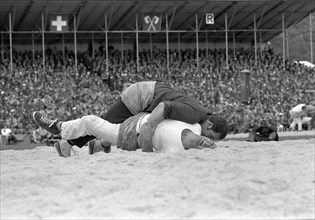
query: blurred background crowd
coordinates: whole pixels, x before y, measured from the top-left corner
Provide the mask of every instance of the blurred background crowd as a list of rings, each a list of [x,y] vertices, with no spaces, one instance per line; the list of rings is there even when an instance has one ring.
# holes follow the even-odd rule
[[[93,59],[90,51],[78,52],[78,68],[74,69],[74,51],[65,50],[65,59],[63,59],[63,52],[53,48],[46,48],[46,70],[43,71],[41,51],[35,53],[35,64],[32,58],[32,51],[13,51],[13,72],[10,71],[10,64],[9,53],[4,52],[4,58],[0,64],[0,89],[1,95],[0,128],[10,128],[16,133],[26,133],[38,128],[32,119],[32,112],[44,108],[49,117],[67,120],[90,114],[101,115],[120,96],[122,90],[126,84],[147,80],[155,80],[162,81],[198,100],[214,114],[219,114],[227,118],[230,126],[230,133],[242,133],[247,132],[260,121],[260,117],[265,109],[271,110],[279,124],[287,125],[291,123],[289,112],[291,108],[300,103],[308,103],[313,104],[314,99],[313,94],[307,90],[315,89],[315,70],[288,60],[283,67],[282,56],[269,49],[258,51],[257,67],[255,65],[254,48],[241,48],[229,51],[229,68],[226,68],[225,57],[225,49],[199,50],[199,66],[196,61],[196,49],[187,49],[179,51],[175,50],[170,51],[170,67],[167,71],[167,59],[166,50],[156,48],[140,51],[140,71],[137,73],[136,56],[132,50],[126,50],[123,54],[112,47],[109,51],[109,73],[106,72],[106,62],[105,51],[100,46]],[[247,106],[240,101],[240,71],[246,69],[251,70],[251,96]]]

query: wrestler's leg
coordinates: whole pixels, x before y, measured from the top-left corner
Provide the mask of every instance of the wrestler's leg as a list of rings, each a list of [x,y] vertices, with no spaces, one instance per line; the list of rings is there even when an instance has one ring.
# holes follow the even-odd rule
[[[296,121],[298,125],[298,131],[302,131],[302,120],[299,116],[299,118],[296,118]]]
[[[57,134],[61,134],[63,140],[56,142],[54,145],[60,157],[67,157],[71,156],[72,145],[65,141],[66,140],[88,135],[94,135],[99,138],[107,140],[110,144],[116,144],[119,130],[120,124],[114,124],[107,121],[99,117],[93,115],[87,116],[82,117],[82,118],[65,122],[60,121],[52,120],[44,116],[39,112],[34,112],[33,117],[36,123],[41,127],[50,132]],[[82,147],[83,146],[77,146]]]
[[[61,127],[61,135],[63,139],[71,139],[79,136],[92,137],[90,136],[85,136],[93,134],[96,138],[107,140],[108,146],[102,146],[104,152],[109,153],[111,149],[111,145],[113,144],[115,145],[119,130],[119,124],[114,124],[107,121],[94,115],[86,116],[79,119],[74,120],[65,122],[62,122]],[[63,140],[59,142],[55,143],[55,147],[60,157],[67,157],[71,156],[71,150],[73,151],[72,145],[71,145]],[[91,146],[95,146],[93,139],[89,143],[89,155],[93,153],[93,148],[91,153]],[[78,146],[81,147],[83,146]]]
[[[290,125],[289,129],[294,131],[297,124],[297,123],[294,117],[293,120],[291,124]]]
[[[119,130],[120,124],[114,124],[107,121],[99,117],[92,115],[88,115],[90,116],[85,116],[79,119],[72,120],[70,121],[62,122],[61,127],[61,135],[63,139],[70,140],[79,137],[88,135],[92,135],[100,139],[104,139],[111,143],[115,145],[116,143]]]
[[[121,100],[120,97],[117,102],[112,105],[106,113],[101,116],[101,117],[111,123],[121,123],[133,115]],[[95,137],[95,136],[90,135],[86,135],[86,136],[79,137],[75,139],[68,140],[68,143],[71,145],[75,145],[79,147],[83,147],[86,143],[96,138]]]
[[[303,117],[302,120],[302,125],[305,124],[307,125],[307,130],[311,130],[312,128],[311,122],[312,118],[310,117]]]

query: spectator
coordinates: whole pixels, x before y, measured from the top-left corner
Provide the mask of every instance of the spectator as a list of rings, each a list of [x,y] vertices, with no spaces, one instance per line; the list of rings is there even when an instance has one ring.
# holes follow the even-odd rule
[[[311,128],[309,130],[313,129],[314,127],[315,129],[315,106],[311,105],[308,104],[308,105],[303,106],[302,109],[306,114],[307,117],[311,117],[310,124]]]
[[[101,44],[100,50],[96,50],[94,59],[90,56],[91,51],[78,52],[78,67],[77,72],[74,66],[74,52],[67,49],[63,60],[63,53],[51,45],[46,58],[46,72],[42,67],[42,56],[41,51],[35,51],[35,60],[32,59],[32,51],[19,51],[13,50],[13,72],[9,71],[10,63],[9,52],[4,50],[4,59],[0,60],[0,101],[2,107],[0,111],[0,128],[6,127],[31,130],[36,127],[31,118],[31,112],[38,109],[40,105],[45,106],[46,113],[51,117],[67,120],[88,114],[94,114],[101,115],[104,108],[111,105],[119,95],[124,83],[132,83],[145,80],[162,80],[200,101],[210,111],[225,116],[231,125],[230,132],[237,133],[250,132],[254,123],[258,125],[257,116],[266,108],[283,113],[283,124],[291,123],[289,112],[294,103],[310,103],[313,98],[311,94],[304,91],[315,88],[314,69],[307,68],[302,65],[287,61],[285,66],[282,66],[282,58],[271,50],[258,51],[257,67],[255,67],[255,53],[253,49],[237,48],[235,53],[229,49],[229,69],[225,68],[225,49],[217,49],[209,50],[199,49],[199,67],[196,62],[196,50],[190,49],[170,51],[170,67],[168,73],[166,67],[166,50],[154,47],[151,55],[151,50],[140,50],[140,70],[138,74],[135,54],[130,50],[124,50],[124,57],[119,50],[111,49],[109,60],[109,72],[106,72],[106,59],[104,49]],[[244,107],[239,101],[240,82],[239,77],[239,72],[246,68],[252,72],[251,83],[252,92],[249,109],[244,112]],[[55,102],[49,103],[50,98]]]
[[[264,112],[264,116],[259,125],[256,126],[256,129],[255,127],[251,133],[250,131],[249,137],[247,141],[253,142],[270,141],[279,141],[279,138],[277,132],[277,126],[276,122],[273,117],[271,111],[266,109]]]
[[[299,104],[290,110],[290,114],[292,121],[292,122],[289,129],[294,130],[296,129],[296,124],[298,127],[298,131],[302,131],[302,125],[304,124],[308,124],[308,128],[311,120],[311,118],[309,117],[307,117],[307,112],[306,114],[305,109],[306,105],[304,104]]]

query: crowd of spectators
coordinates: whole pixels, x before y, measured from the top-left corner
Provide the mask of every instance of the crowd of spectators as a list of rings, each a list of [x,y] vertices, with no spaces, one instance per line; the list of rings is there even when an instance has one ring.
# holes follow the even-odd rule
[[[140,50],[140,72],[137,71],[136,58],[135,53],[131,50],[126,50],[123,55],[119,50],[110,47],[109,54],[109,72],[106,72],[106,54],[102,48],[96,51],[93,59],[90,51],[79,52],[77,70],[74,65],[74,51],[65,50],[65,60],[62,52],[54,48],[46,48],[46,69],[43,71],[41,51],[36,51],[34,61],[32,51],[13,51],[13,71],[10,71],[10,63],[9,54],[6,50],[0,63],[0,89],[1,95],[0,128],[10,128],[22,133],[28,132],[36,128],[36,124],[32,121],[32,114],[34,110],[44,109],[50,117],[66,120],[89,114],[101,115],[119,96],[125,84],[146,80],[160,80],[171,85],[175,88],[188,94],[198,100],[213,113],[222,115],[228,119],[231,133],[247,132],[260,120],[260,116],[265,109],[270,109],[281,123],[290,124],[289,110],[294,106],[300,103],[312,103],[314,94],[307,91],[315,88],[315,70],[287,60],[284,67],[282,57],[269,48],[258,52],[257,66],[255,63],[254,48],[241,48],[229,51],[229,68],[226,68],[225,49],[199,49],[199,66],[196,61],[196,49],[187,49],[179,51],[175,50],[170,51],[169,69],[167,69],[167,59],[166,50],[157,48],[151,50]],[[243,68],[251,71],[251,90],[250,101],[247,106],[240,101],[240,72]]]

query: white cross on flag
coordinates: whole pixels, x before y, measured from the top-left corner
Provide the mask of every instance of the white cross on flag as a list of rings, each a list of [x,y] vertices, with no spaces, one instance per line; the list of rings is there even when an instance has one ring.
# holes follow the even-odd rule
[[[50,20],[49,18],[50,26],[50,31],[58,31],[56,32],[68,31],[69,29],[68,15],[62,14],[50,14]]]

